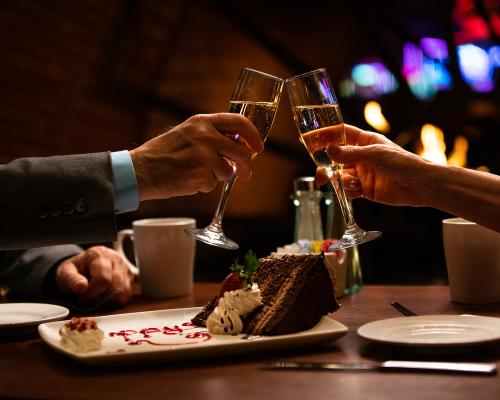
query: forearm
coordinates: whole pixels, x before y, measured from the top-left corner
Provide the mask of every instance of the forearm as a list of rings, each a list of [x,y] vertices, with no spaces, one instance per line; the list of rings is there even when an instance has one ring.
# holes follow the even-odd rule
[[[422,182],[423,201],[424,205],[436,208],[464,218],[494,230],[500,232],[500,177],[496,175],[464,168],[432,164],[428,166],[428,170],[425,176],[425,182]]]
[[[92,243],[113,240],[116,233],[114,199],[114,186],[109,153],[94,153],[77,155],[19,159],[0,166],[0,182],[2,186],[2,194],[0,198],[0,249],[21,249],[55,244],[76,243]]]

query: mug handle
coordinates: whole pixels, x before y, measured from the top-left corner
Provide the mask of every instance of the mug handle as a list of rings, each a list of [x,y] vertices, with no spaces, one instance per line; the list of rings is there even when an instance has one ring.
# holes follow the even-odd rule
[[[139,269],[134,263],[130,262],[124,251],[123,246],[123,242],[125,238],[130,237],[133,242],[134,237],[132,229],[126,229],[120,230],[117,234],[117,240],[113,243],[113,247],[123,258],[128,266],[130,270],[136,278],[139,274]]]

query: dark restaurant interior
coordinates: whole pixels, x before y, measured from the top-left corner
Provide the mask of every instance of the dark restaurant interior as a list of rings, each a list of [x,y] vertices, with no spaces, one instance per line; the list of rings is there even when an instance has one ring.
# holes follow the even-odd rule
[[[0,160],[3,164],[20,157],[124,150],[133,148],[195,114],[226,111],[236,78],[243,66],[286,78],[324,66],[329,71],[346,123],[380,132],[406,149],[433,161],[500,174],[500,121],[498,87],[500,59],[500,2],[496,0],[346,1],[293,2],[256,0],[249,2],[194,0],[81,0],[75,1],[1,0],[0,5],[0,84]],[[293,240],[295,210],[291,198],[294,178],[315,175],[315,166],[300,141],[285,91],[264,152],[253,161],[253,176],[250,181],[235,183],[224,217],[224,231],[241,246],[236,252],[197,243],[195,277],[202,281],[218,281],[226,275],[229,264],[251,249],[262,257]],[[422,284],[447,282],[441,224],[450,215],[430,208],[393,207],[356,198],[352,205],[358,224],[366,229],[383,231],[382,238],[358,247],[365,284]],[[119,228],[129,228],[133,220],[154,217],[195,217],[199,227],[208,224],[215,210],[222,185],[210,193],[143,203],[136,212],[117,215]]]

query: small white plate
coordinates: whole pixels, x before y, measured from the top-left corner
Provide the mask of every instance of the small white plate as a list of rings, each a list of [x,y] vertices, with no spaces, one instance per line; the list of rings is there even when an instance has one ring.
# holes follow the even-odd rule
[[[11,335],[18,333],[25,333],[35,329],[41,323],[60,320],[66,318],[70,311],[64,307],[52,304],[36,303],[0,303],[0,336]]]
[[[59,328],[67,321],[61,321],[42,324],[38,328],[39,334],[48,345],[60,353],[82,362],[91,364],[152,361],[157,360],[169,362],[183,360],[192,360],[261,351],[272,351],[332,341],[345,335],[348,330],[346,326],[327,317],[323,317],[317,325],[311,329],[293,334],[276,336],[264,336],[249,340],[243,339],[244,334],[234,335],[216,335],[208,333],[207,329],[193,326],[190,321],[202,308],[187,308],[183,309],[163,310],[95,317],[99,328],[105,332],[100,350],[83,353],[73,352],[60,344]]]
[[[500,340],[500,318],[466,315],[429,315],[427,316],[417,316],[393,318],[368,323],[358,328],[357,333],[363,338],[377,342],[392,344],[418,346],[452,346],[482,344]]]

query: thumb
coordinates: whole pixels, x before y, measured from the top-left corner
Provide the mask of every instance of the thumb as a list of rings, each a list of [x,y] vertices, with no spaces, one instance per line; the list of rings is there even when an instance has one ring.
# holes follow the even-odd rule
[[[80,274],[78,270],[76,265],[72,262],[66,261],[59,266],[56,275],[56,282],[59,289],[66,293],[70,293],[78,295],[85,293],[88,287],[88,279],[84,276]]]

